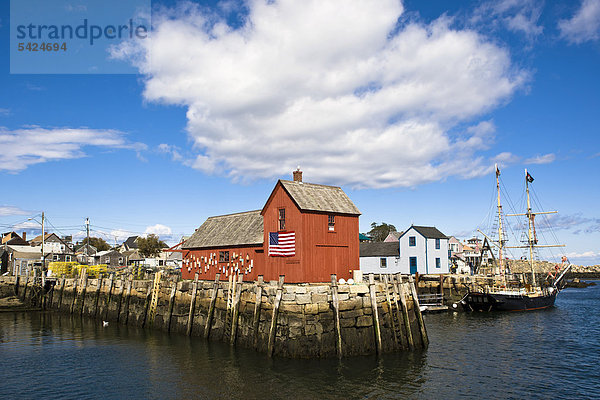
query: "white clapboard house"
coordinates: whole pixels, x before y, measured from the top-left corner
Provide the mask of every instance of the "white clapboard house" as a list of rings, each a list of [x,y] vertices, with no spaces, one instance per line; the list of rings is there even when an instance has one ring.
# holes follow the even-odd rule
[[[378,274],[393,274],[401,272],[399,262],[399,248],[397,240],[396,242],[364,242],[360,243],[360,269],[363,275],[371,273]]]
[[[418,272],[420,274],[449,274],[449,256],[448,237],[434,227],[418,226],[413,225],[405,231],[399,238],[399,262],[400,272],[404,274],[414,274]]]

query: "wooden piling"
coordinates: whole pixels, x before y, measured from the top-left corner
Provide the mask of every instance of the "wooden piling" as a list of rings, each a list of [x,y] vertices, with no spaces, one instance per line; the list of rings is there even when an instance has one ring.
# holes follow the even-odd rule
[[[235,344],[237,331],[239,312],[239,305],[242,287],[242,283],[243,275],[239,274],[236,287],[234,291],[235,292],[235,296],[233,300],[232,321],[231,325],[230,344],[232,346]]]
[[[125,316],[124,323],[126,326],[128,322],[129,310],[130,303],[132,284],[133,276],[129,275],[128,279],[126,296],[125,301],[125,307],[124,312]]]
[[[284,280],[285,275],[280,275],[279,278],[277,290],[273,306],[273,310],[270,328],[269,334],[268,347],[267,349],[268,357],[272,357],[274,349],[275,341],[276,334],[277,324],[278,311],[282,296]]]
[[[382,354],[382,345],[380,328],[378,312],[376,294],[375,287],[374,276],[371,272],[369,275],[369,290],[371,301],[372,312],[374,332],[375,341],[377,354]]]
[[[97,281],[95,297],[94,314],[94,318],[98,317],[99,300],[101,288],[103,283],[103,279],[101,274],[98,275]],[[62,298],[62,293],[61,296]]]
[[[147,325],[146,324],[148,317],[149,306],[151,301],[153,283],[149,282],[147,286],[146,294],[144,304],[144,311],[142,324],[142,328],[143,328]]]
[[[109,311],[111,296],[112,298],[112,292],[114,285],[114,280],[115,276],[113,272],[110,276],[109,290],[108,291],[105,304],[105,309],[104,320],[108,320]]]
[[[389,281],[388,276],[386,273],[383,277],[384,285],[384,289],[386,297],[386,300],[388,307],[392,330],[394,342],[398,347],[399,342],[398,338],[396,325],[393,313],[392,304],[389,291],[388,289],[389,287]]]
[[[413,281],[412,275],[409,275],[409,281],[410,289],[412,294],[414,305],[414,311],[416,315],[421,335],[422,343],[423,347],[425,348],[428,346],[429,342],[422,314],[420,308],[418,297],[415,285]]]
[[[259,274],[256,285],[255,294],[256,292],[255,307],[253,317],[253,337],[254,343],[253,343],[255,350],[258,346],[259,330],[260,317],[262,297],[263,281],[263,276]]]
[[[400,300],[402,309],[402,313],[405,330],[406,337],[409,348],[412,349],[414,348],[414,340],[408,311],[408,307],[406,298],[407,294],[403,283],[401,274],[397,274],[398,286]]]
[[[167,332],[170,332],[171,323],[174,306],[175,298],[177,287],[177,283],[178,282],[174,281],[171,287],[171,291],[169,299],[168,313],[167,324]]]
[[[118,298],[117,306],[117,310],[116,314],[117,318],[117,323],[119,323],[120,319],[121,309],[122,305],[123,295],[125,291],[125,280],[121,277],[120,284],[121,290],[120,290]]]
[[[79,279],[75,279],[74,281],[73,294],[73,298],[70,307],[70,314],[73,314],[77,298],[78,283]]]
[[[46,298],[45,287],[46,281],[45,270],[44,272],[42,267],[41,276],[41,286],[39,294],[39,300],[40,306],[42,310],[45,310],[45,302]]]
[[[337,283],[337,275],[332,273],[331,278],[331,282],[332,302],[334,317],[335,324],[336,344],[336,352],[338,357],[341,358],[343,354],[342,349],[342,344],[341,329],[339,313],[339,299]]]
[[[207,339],[209,338],[211,329],[215,306],[217,296],[219,287],[220,273],[216,273],[212,291],[210,303],[206,322],[204,332],[204,338]]]
[[[20,276],[21,275],[16,275],[15,286],[14,295],[18,297],[19,295]]]
[[[67,279],[63,276],[61,280],[60,294],[59,295],[58,304],[57,308],[60,312],[61,309],[63,296],[66,280]]]
[[[29,280],[29,273],[26,274],[26,275],[24,287],[22,296],[21,300],[24,302],[26,299],[26,294],[28,286]]]
[[[402,348],[404,349],[408,349],[408,342],[406,330],[404,326],[404,322],[401,303],[400,298],[398,285],[396,281],[396,277],[393,273],[390,277],[391,281],[390,281],[392,288],[393,292],[392,301],[396,308],[396,320],[398,324],[398,333]]]
[[[81,300],[81,304],[80,315],[83,315],[85,302],[86,291],[88,279],[87,270],[85,267],[82,271],[82,285]]]
[[[193,318],[194,314],[195,304],[197,291],[198,281],[198,273],[195,273],[195,276],[192,288],[192,292],[191,297],[190,306],[187,325],[186,334],[188,336],[190,336],[192,331]]]

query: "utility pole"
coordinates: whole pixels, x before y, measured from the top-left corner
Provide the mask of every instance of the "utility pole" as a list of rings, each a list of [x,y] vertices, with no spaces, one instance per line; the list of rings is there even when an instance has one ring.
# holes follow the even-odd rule
[[[89,226],[89,216],[85,221],[87,237],[86,246],[86,255],[87,261],[89,260],[90,252],[90,248],[89,241],[90,243]]]
[[[44,249],[45,241],[45,214],[43,211],[41,215],[42,235],[42,241],[41,245],[42,245],[41,249],[42,255],[42,264],[41,273],[42,277],[45,277],[45,253]]]

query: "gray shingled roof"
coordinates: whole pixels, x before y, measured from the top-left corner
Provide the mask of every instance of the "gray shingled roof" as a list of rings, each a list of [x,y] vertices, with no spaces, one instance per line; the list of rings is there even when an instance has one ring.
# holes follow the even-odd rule
[[[261,214],[261,210],[252,211],[220,216],[209,217],[182,246],[183,249],[219,247],[246,245],[255,245],[263,243],[263,218]]]
[[[399,256],[399,242],[362,242],[360,244],[359,251],[360,257],[376,257],[395,256]]]
[[[301,210],[326,212],[357,215],[362,214],[340,187],[331,186],[283,180],[280,181],[284,188],[290,195]]]
[[[446,235],[445,235],[436,228],[435,227],[417,226],[412,226],[412,228],[413,228],[422,235],[427,238],[444,239],[448,239]]]

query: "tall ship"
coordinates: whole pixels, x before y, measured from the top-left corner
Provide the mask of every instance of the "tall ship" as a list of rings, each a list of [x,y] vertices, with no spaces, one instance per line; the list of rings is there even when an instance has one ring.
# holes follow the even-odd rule
[[[531,206],[530,185],[534,179],[525,168],[526,213],[507,214],[506,217],[527,217],[525,240],[519,246],[507,246],[507,236],[505,232],[505,221],[501,202],[500,189],[500,170],[496,164],[497,214],[497,241],[479,230],[485,237],[481,251],[481,260],[490,260],[479,267],[478,273],[485,273],[485,283],[469,290],[460,302],[466,311],[523,311],[545,309],[553,306],[557,296],[563,286],[563,278],[572,266],[566,256],[562,256],[560,264],[556,264],[553,271],[542,277],[536,275],[534,264],[535,253],[538,248],[559,247],[565,247],[559,244],[539,244],[535,224],[536,215],[553,214],[557,211],[533,211]],[[530,272],[519,274],[510,271],[508,258],[506,256],[508,249],[520,249],[528,251],[528,255],[521,258],[527,259]],[[485,259],[484,254],[490,256]]]

